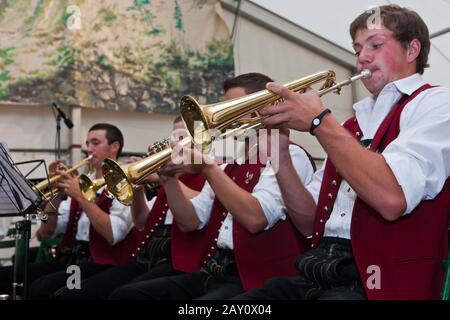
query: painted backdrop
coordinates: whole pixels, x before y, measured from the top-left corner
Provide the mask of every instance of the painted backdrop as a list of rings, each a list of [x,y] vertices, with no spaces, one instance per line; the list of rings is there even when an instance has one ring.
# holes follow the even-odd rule
[[[234,74],[233,54],[229,31],[222,17],[220,3],[216,0],[81,0],[76,1],[54,0],[9,0],[0,2],[0,101],[11,101],[25,103],[48,103],[53,100],[63,104],[128,111],[177,113],[180,96],[187,94],[196,96],[203,104],[220,100],[221,82]]]

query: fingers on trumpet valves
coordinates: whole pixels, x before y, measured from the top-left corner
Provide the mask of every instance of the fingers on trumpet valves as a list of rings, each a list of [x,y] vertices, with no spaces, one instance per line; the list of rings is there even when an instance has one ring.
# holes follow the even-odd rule
[[[51,163],[48,168],[48,173],[50,177],[56,175],[57,173],[57,171],[62,171],[67,170],[67,168],[64,163],[58,160]]]
[[[148,147],[148,155],[154,154],[163,150],[170,146],[171,140],[170,138],[164,138],[163,140],[159,141],[157,141]]]
[[[131,156],[127,159],[126,163],[133,163],[138,161],[144,158],[136,156]]]

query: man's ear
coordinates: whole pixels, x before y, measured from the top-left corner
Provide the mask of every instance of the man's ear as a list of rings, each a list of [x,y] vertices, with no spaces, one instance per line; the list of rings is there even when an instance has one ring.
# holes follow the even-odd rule
[[[421,50],[421,44],[419,40],[417,39],[413,39],[409,44],[407,50],[407,59],[409,63],[411,63],[415,61],[419,55]]]
[[[110,144],[111,152],[116,155],[117,158],[118,156],[118,152],[120,148],[120,143],[117,141],[115,141]]]

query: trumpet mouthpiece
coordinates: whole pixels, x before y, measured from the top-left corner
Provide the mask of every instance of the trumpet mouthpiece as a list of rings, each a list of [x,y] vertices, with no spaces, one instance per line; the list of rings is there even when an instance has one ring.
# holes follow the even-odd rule
[[[371,71],[367,69],[363,69],[365,70],[362,70],[361,74],[363,79],[366,79],[371,77]]]

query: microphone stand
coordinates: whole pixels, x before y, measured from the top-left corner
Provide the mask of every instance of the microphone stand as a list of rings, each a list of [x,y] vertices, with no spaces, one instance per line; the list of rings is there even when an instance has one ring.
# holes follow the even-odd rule
[[[59,107],[56,102],[52,102],[51,104],[53,113],[56,120],[56,157],[58,161],[60,160],[61,156],[61,132],[60,134],[61,126],[61,119],[63,119],[66,125],[70,130],[73,126],[72,122]]]
[[[61,119],[62,119],[61,115],[57,112],[55,112],[55,107],[52,103],[52,111],[55,118],[56,124],[56,129],[55,146],[56,160],[60,161],[61,157]]]
[[[61,157],[61,120],[61,116],[58,114],[56,117],[56,140],[57,144],[56,151],[56,160],[60,161]]]

